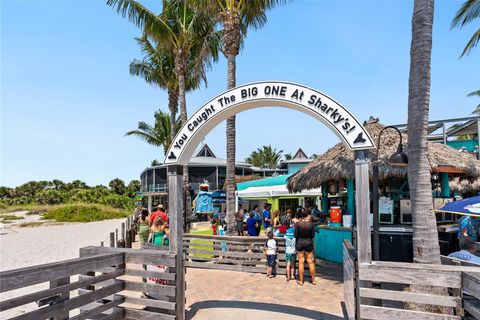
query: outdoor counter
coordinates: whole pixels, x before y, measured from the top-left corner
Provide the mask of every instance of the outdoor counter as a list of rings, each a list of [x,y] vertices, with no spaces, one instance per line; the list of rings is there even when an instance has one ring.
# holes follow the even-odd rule
[[[315,237],[314,241],[315,245],[315,257],[329,261],[341,263],[343,262],[343,253],[342,248],[343,240],[347,240],[352,241],[352,228],[344,227],[337,227],[325,225],[319,225],[315,227]]]

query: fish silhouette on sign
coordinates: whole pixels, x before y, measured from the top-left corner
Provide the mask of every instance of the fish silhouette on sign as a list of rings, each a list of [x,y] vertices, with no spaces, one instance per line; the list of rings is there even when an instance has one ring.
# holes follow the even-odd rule
[[[169,160],[177,159],[177,158],[173,152],[172,151],[168,157]]]
[[[356,138],[353,142],[355,144],[359,143],[363,143],[367,141],[365,140],[367,139],[363,138],[363,132],[360,132]]]

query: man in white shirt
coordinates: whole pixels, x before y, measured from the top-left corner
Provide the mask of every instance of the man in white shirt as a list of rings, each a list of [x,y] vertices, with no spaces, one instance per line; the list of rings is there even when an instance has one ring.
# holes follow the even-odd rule
[[[448,257],[449,257],[470,262],[471,263],[479,264],[480,266],[480,257],[475,254],[475,241],[471,238],[467,236],[464,236],[460,238],[459,243],[460,251],[454,252],[448,255]]]

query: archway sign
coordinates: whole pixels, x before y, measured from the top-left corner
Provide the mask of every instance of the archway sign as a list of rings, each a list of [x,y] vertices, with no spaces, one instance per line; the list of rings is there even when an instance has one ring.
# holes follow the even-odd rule
[[[227,91],[212,99],[199,109],[183,126],[176,136],[168,151],[165,161],[168,167],[170,238],[170,252],[176,255],[177,284],[176,289],[176,319],[183,320],[185,316],[185,289],[184,274],[184,268],[182,248],[183,234],[183,203],[182,180],[183,165],[187,165],[195,150],[204,137],[216,126],[228,118],[240,112],[255,108],[262,107],[276,106],[290,108],[308,114],[326,125],[338,136],[348,150],[355,151],[355,199],[357,218],[357,249],[359,262],[371,262],[370,230],[369,223],[370,202],[369,191],[369,162],[366,151],[375,147],[372,139],[361,123],[343,106],[328,96],[314,89],[298,84],[280,81],[263,81],[240,86]]]
[[[260,107],[278,106],[293,109],[307,114],[322,122],[335,133],[349,150],[362,150],[374,148],[374,144],[369,134],[357,119],[344,107],[336,101],[321,92],[303,85],[280,81],[267,81],[248,84],[231,89],[212,99],[197,111],[183,126],[176,136],[167,153],[165,164],[172,164],[187,165],[198,145],[209,131],[229,117],[243,111]]]

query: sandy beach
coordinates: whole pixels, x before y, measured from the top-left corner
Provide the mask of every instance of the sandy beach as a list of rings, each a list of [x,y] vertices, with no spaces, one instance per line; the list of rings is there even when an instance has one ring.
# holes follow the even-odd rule
[[[79,248],[92,245],[99,245],[103,240],[108,247],[109,244],[109,234],[117,228],[120,230],[121,224],[126,219],[118,219],[87,223],[46,224],[34,227],[18,227],[19,224],[27,222],[34,222],[39,220],[39,216],[25,216],[25,212],[15,212],[14,215],[23,215],[25,219],[21,220],[17,220],[12,224],[5,225],[0,231],[0,270],[2,271],[64,260],[79,257]],[[48,288],[48,284],[44,283],[7,292],[0,294],[0,299],[7,299],[44,289]],[[32,303],[21,307],[12,309],[2,313],[2,317],[6,318],[19,315],[36,308],[36,304]]]
[[[109,245],[109,233],[113,231],[117,228],[120,230],[121,224],[126,219],[117,219],[87,223],[72,223],[56,225],[49,225],[33,227],[20,227],[12,225],[0,230],[0,271],[69,259],[78,257],[80,247],[94,245],[100,245],[100,242],[104,241],[105,245]],[[26,222],[25,219],[20,222]]]

